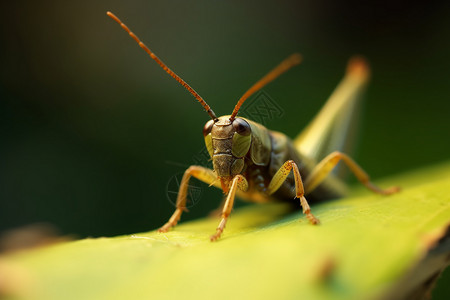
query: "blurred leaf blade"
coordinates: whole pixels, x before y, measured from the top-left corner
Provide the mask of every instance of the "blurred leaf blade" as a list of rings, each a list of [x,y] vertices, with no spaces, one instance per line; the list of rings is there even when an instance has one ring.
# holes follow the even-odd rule
[[[450,220],[450,197],[446,191],[450,181],[450,162],[436,167],[397,176],[380,182],[381,186],[400,185],[405,189],[400,193],[386,198],[356,189],[353,195],[346,198],[313,205],[312,209],[322,222],[321,226],[311,226],[299,212],[287,214],[288,208],[282,204],[253,205],[234,212],[222,240],[212,244],[208,238],[219,221],[215,217],[182,224],[167,234],[152,232],[112,238],[86,239],[0,257],[0,278],[10,273],[9,284],[0,285],[0,291],[6,296],[11,295],[18,299],[124,299],[173,298],[181,295],[187,298],[209,298],[212,294],[216,298],[244,297],[260,298],[349,299],[381,299],[396,289],[407,289],[412,287],[398,285],[418,264],[446,233]],[[429,178],[423,182],[417,178]]]

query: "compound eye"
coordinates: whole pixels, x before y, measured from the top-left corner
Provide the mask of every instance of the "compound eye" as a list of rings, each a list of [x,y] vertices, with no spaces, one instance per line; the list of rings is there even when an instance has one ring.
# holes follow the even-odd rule
[[[241,135],[246,136],[250,135],[251,131],[250,125],[245,120],[240,118],[236,118],[233,122],[232,124],[236,132]]]
[[[211,133],[212,128],[214,124],[214,120],[209,120],[205,125],[203,129],[203,135],[206,136]]]

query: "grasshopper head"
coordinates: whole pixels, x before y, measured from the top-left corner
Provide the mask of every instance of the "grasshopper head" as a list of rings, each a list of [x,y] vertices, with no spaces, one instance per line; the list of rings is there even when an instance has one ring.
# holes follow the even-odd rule
[[[230,120],[230,116],[223,116],[215,120],[211,120],[206,123],[203,130],[206,146],[213,161],[213,167],[220,179],[230,179],[235,176],[242,173],[244,169],[244,158],[247,154],[251,145],[251,128],[248,122],[242,118],[235,118],[234,120]]]

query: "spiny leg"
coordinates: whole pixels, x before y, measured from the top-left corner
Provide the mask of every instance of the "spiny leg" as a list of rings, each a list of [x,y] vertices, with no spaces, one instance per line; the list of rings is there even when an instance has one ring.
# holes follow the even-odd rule
[[[277,191],[286,179],[292,170],[294,174],[295,183],[296,197],[300,199],[300,203],[303,209],[303,212],[312,224],[318,224],[319,220],[311,213],[309,204],[304,196],[304,189],[302,180],[297,164],[292,160],[290,160],[285,162],[279,170],[275,174],[269,184],[267,192],[270,195]]]
[[[222,218],[217,228],[216,229],[216,233],[210,237],[210,240],[213,241],[217,240],[221,235],[226,225],[229,216],[233,207],[236,192],[237,188],[245,192],[248,188],[248,183],[246,179],[241,175],[236,175],[233,179],[223,209],[222,214]]]
[[[176,209],[175,211],[167,223],[165,223],[162,227],[157,230],[160,232],[166,232],[172,227],[176,225],[182,215],[183,211],[187,211],[186,206],[186,199],[189,186],[189,180],[192,176],[208,184],[212,184],[216,181],[217,177],[213,171],[213,170],[199,166],[190,166],[185,172],[182,178],[179,189],[176,202]]]
[[[341,160],[345,163],[360,182],[369,189],[376,193],[380,194],[387,195],[398,192],[400,188],[395,186],[387,189],[382,189],[377,186],[370,181],[370,178],[366,172],[352,159],[347,155],[343,153],[337,151],[333,152],[327,156],[314,168],[305,182],[306,192],[308,193],[315,189]]]

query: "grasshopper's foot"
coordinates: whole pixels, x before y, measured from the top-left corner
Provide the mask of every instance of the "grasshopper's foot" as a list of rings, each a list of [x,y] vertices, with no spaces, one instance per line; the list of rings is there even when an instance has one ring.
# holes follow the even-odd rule
[[[397,186],[393,186],[393,187],[388,188],[383,191],[384,196],[385,195],[388,195],[396,193],[402,190],[401,189],[401,188]]]
[[[303,213],[305,214],[309,221],[312,225],[316,225],[320,223],[319,219],[314,216],[311,212],[310,206],[309,205],[306,199],[303,195],[298,195],[297,198],[299,198],[300,202],[301,205],[303,209]]]
[[[163,233],[168,232],[171,228],[175,226],[177,224],[172,224],[168,222],[167,223],[163,225],[163,226],[158,229],[159,234],[160,233]]]
[[[320,224],[320,220],[313,215],[313,214],[309,212],[305,214],[307,215],[306,216],[311,224],[313,225],[317,225]]]
[[[215,234],[213,235],[211,235],[210,240],[212,242],[213,242],[220,238],[221,235],[223,231],[223,229],[217,228],[217,230]]]
[[[386,189],[382,189],[370,182],[367,182],[365,185],[371,190],[376,193],[379,194],[384,195],[388,195],[396,193],[400,191],[401,189],[400,187],[396,186],[391,187]]]
[[[217,240],[221,235],[225,228],[226,222],[227,224],[228,215],[224,215],[219,225],[216,229],[216,233],[210,237],[210,239],[212,242]]]
[[[166,232],[176,225],[180,219],[182,212],[188,210],[184,207],[177,207],[177,208],[168,222],[164,224],[161,228],[158,229],[158,232]]]

